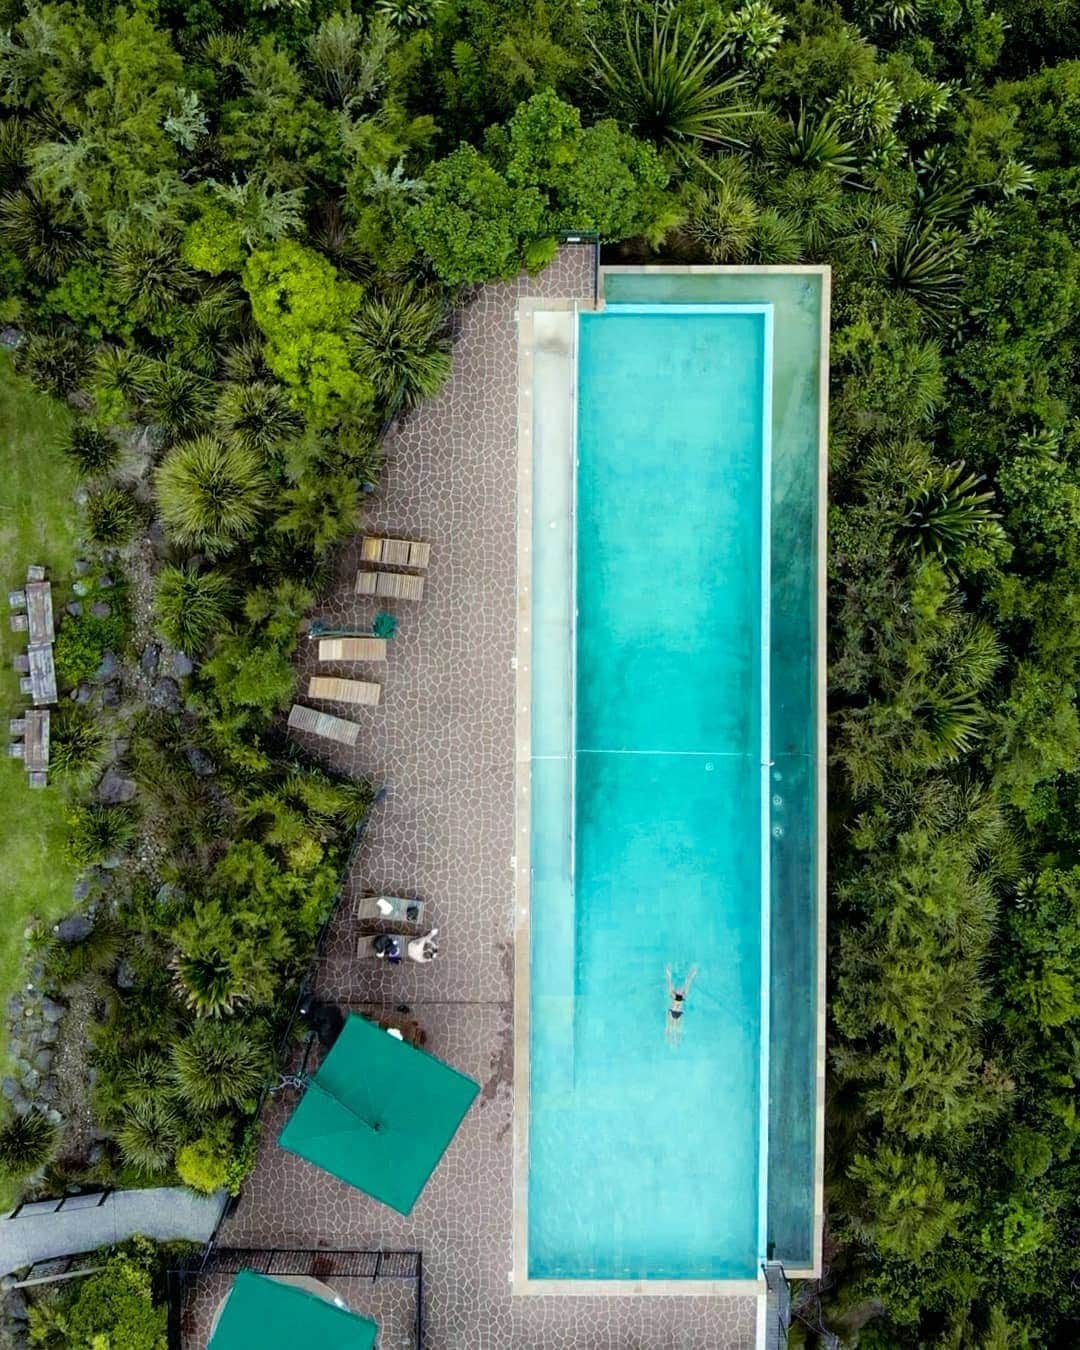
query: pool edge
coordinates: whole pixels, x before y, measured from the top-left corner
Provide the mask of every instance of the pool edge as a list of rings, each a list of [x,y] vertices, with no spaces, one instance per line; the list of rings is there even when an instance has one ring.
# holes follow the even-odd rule
[[[510,862],[514,873],[513,1082],[512,1270],[508,1273],[513,1295],[630,1296],[764,1296],[765,1279],[690,1280],[530,1279],[528,1275],[528,1197],[530,985],[531,934],[530,917],[531,621],[533,411],[533,317],[536,310],[594,312],[604,310],[604,274],[732,274],[813,275],[821,278],[821,343],[819,369],[817,544],[817,713],[816,738],[817,952],[813,1266],[786,1271],[791,1278],[817,1278],[822,1268],[825,1092],[826,852],[826,598],[827,466],[831,269],[826,265],[724,266],[717,265],[615,266],[601,267],[597,302],[526,296],[519,299],[516,316],[518,382],[517,431],[516,643],[515,852]]]

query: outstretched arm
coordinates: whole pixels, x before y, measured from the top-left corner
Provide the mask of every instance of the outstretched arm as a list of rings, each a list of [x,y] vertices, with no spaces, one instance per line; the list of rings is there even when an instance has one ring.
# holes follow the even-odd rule
[[[696,965],[692,965],[689,969],[683,989],[684,998],[688,994],[697,971]]]

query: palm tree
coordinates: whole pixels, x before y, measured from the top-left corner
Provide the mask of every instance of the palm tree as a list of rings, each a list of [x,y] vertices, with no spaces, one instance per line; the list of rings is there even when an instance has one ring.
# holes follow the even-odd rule
[[[998,518],[989,505],[994,495],[991,490],[976,491],[984,476],[966,472],[963,460],[928,470],[910,492],[899,519],[900,533],[917,548],[947,558],[950,553],[975,538],[984,527]]]
[[[445,304],[439,297],[418,292],[412,286],[403,286],[395,291],[365,298],[353,318],[352,327],[357,340],[355,363],[357,371],[371,380],[384,407],[392,411],[411,408],[437,393],[448,379],[452,366],[451,343],[446,331],[447,315]]]
[[[0,199],[0,239],[32,270],[49,280],[56,278],[82,254],[83,242],[65,209],[45,200],[28,188],[7,194]]]
[[[35,1172],[47,1163],[52,1154],[56,1141],[56,1128],[43,1113],[35,1109],[20,1115],[12,1115],[0,1128],[0,1176],[10,1179],[20,1178]]]
[[[231,1107],[245,1108],[251,1105],[268,1073],[269,1059],[265,1043],[247,1028],[231,1022],[203,1021],[197,1023],[187,1037],[172,1046],[172,1077],[178,1092],[188,1106],[200,1113]]]
[[[139,1097],[129,1104],[116,1134],[116,1139],[125,1161],[131,1166],[146,1172],[162,1172],[169,1166],[179,1140],[180,1126],[178,1115],[172,1105],[162,1096]]]
[[[157,578],[155,602],[158,629],[169,643],[190,655],[198,653],[215,637],[227,628],[229,612],[235,599],[235,592],[231,581],[224,573],[210,570],[200,572],[189,563],[182,566],[168,565],[163,567]]]
[[[264,456],[280,442],[298,434],[302,428],[302,419],[289,400],[288,392],[281,386],[269,381],[256,380],[242,383],[228,383],[221,388],[213,416],[215,427],[223,438],[243,448]]]
[[[655,12],[650,32],[644,29],[639,14],[632,30],[624,16],[625,52],[617,65],[590,39],[596,59],[599,84],[610,100],[615,113],[636,135],[676,151],[682,157],[696,150],[698,144],[739,145],[735,133],[739,123],[757,114],[757,110],[735,105],[734,97],[746,82],[743,74],[725,75],[720,73],[725,57],[722,41],[709,42],[704,35],[709,16],[703,16],[693,34],[684,38],[680,19],[668,12],[662,18]]]
[[[255,532],[268,499],[269,485],[254,452],[237,445],[227,445],[210,436],[200,436],[175,447],[165,458],[156,475],[158,504],[166,525],[179,542],[214,553],[226,553]]]
[[[953,312],[959,308],[962,277],[958,267],[960,249],[958,242],[928,231],[911,230],[898,243],[887,260],[884,272],[887,280],[897,289],[908,292],[919,306],[929,323],[939,327],[945,324]]]

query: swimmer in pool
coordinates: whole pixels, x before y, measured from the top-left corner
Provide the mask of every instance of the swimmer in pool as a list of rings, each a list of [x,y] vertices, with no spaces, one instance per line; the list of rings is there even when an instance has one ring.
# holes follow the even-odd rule
[[[673,980],[671,966],[665,968],[668,1003],[665,1031],[665,1037],[671,1044],[679,1044],[682,1034],[682,1019],[684,1015],[686,999],[696,973],[696,966],[691,966],[685,980],[681,986],[676,986]]]

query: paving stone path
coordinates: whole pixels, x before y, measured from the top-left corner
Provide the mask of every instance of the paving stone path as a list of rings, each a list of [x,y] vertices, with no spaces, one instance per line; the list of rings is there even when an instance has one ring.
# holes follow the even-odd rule
[[[427,1350],[748,1350],[754,1345],[754,1299],[564,1296],[511,1298],[512,1049],[515,597],[517,299],[529,295],[592,298],[592,251],[568,246],[542,276],[484,288],[460,316],[453,379],[444,392],[403,423],[389,438],[383,484],[367,520],[367,529],[433,543],[425,595],[420,605],[393,604],[401,623],[385,666],[325,668],[321,673],[379,679],[385,684],[379,708],[319,705],[362,724],[354,749],[300,736],[306,751],[343,772],[366,774],[388,791],[370,823],[349,880],[352,892],[419,893],[440,933],[440,958],[430,966],[389,968],[356,958],[357,931],[344,901],[319,973],[319,994],[359,1009],[410,1004],[429,1033],[428,1048],[483,1083],[482,1094],[410,1217],[403,1218],[275,1146],[276,1135],[295,1100],[275,1099],[267,1111],[260,1159],[235,1212],[222,1227],[221,1243],[231,1246],[422,1248],[424,1260]],[[316,616],[333,628],[364,626],[377,606],[352,594],[360,540],[342,558],[332,602]],[[305,650],[304,676],[316,670],[314,642]],[[190,1325],[206,1325],[195,1309]]]
[[[184,1188],[153,1188],[112,1192],[102,1205],[93,1197],[86,1197],[85,1208],[72,1198],[59,1212],[36,1213],[34,1206],[27,1206],[13,1218],[0,1218],[0,1274],[6,1274],[42,1260],[85,1252],[140,1234],[160,1241],[179,1240],[207,1243],[224,1209],[225,1194],[204,1197]]]

